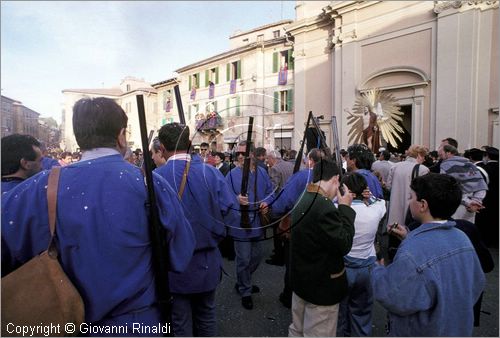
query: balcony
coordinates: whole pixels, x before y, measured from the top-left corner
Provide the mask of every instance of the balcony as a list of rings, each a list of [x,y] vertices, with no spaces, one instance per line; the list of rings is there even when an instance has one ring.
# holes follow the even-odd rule
[[[223,121],[220,115],[216,112],[210,112],[212,113],[207,113],[206,116],[203,114],[198,114],[197,113],[195,126],[197,131],[202,132],[210,133],[212,132],[216,132],[218,127],[223,127]]]

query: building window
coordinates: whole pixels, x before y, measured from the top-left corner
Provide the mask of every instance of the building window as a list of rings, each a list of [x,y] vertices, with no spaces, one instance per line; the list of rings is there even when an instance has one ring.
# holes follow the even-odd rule
[[[233,116],[239,116],[241,115],[240,106],[240,96],[235,96],[237,97],[227,98],[226,105],[225,115],[226,117]]]
[[[130,84],[127,84],[126,86],[126,90],[128,93],[131,89],[131,88]]]
[[[292,55],[292,49],[287,50],[273,53],[273,73],[277,73],[279,70],[286,69],[290,70],[294,68],[294,59]]]
[[[194,116],[198,114],[199,112],[199,104],[193,104],[188,107],[188,114],[187,118],[189,122],[190,121],[192,116]]]
[[[229,81],[239,79],[241,78],[241,60],[240,60],[229,63],[228,62],[226,69],[226,80]]]
[[[194,88],[199,88],[199,81],[200,75],[201,74],[197,73],[189,76],[189,90],[193,89]]]
[[[166,112],[170,112],[172,108],[172,90],[170,89],[163,92],[163,103],[162,101],[163,110]]]
[[[290,90],[278,91],[274,92],[274,111],[275,113],[284,112],[292,112],[293,110],[293,91],[291,88]]]
[[[273,31],[273,36],[275,39],[280,37],[280,30],[275,30],[277,31]]]
[[[242,40],[244,43],[248,43],[250,41],[248,40],[250,39],[246,38]]]
[[[218,84],[219,82],[219,67],[216,67],[205,71],[205,87],[208,87],[210,83],[214,84]]]
[[[264,40],[264,34],[261,34],[257,36],[257,42],[263,42]]]
[[[206,113],[218,112],[217,111],[217,101],[210,101],[206,106]]]

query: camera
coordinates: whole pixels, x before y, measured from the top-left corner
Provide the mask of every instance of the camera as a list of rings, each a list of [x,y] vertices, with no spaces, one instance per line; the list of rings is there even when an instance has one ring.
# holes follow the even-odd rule
[[[396,222],[392,223],[394,224],[389,225],[388,229],[388,233],[392,232],[396,227],[397,229],[398,223]]]

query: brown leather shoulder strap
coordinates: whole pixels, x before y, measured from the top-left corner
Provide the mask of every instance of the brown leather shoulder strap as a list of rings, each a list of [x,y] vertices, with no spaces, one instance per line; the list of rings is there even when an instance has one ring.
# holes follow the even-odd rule
[[[185,187],[187,180],[188,173],[190,168],[190,161],[187,161],[186,165],[184,169],[183,175],[180,187],[178,194],[178,198],[180,199],[182,198]]]
[[[47,195],[48,209],[49,227],[51,235],[51,240],[49,244],[49,249],[52,244],[55,233],[56,220],[57,198],[58,186],[59,182],[60,170],[62,168],[57,166],[52,168],[48,178]]]

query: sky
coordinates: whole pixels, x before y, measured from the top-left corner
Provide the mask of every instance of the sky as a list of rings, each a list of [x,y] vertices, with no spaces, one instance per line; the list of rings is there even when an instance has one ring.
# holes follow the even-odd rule
[[[1,94],[22,102],[25,106],[38,112],[43,117],[52,117],[60,124],[63,99],[62,89],[77,89],[108,88],[116,86],[127,76],[140,78],[150,83],[155,83],[174,77],[175,70],[195,62],[229,50],[229,37],[239,30],[244,31],[282,20],[295,18],[294,1],[66,1],[5,1],[1,0]]]

